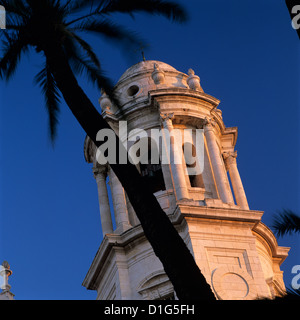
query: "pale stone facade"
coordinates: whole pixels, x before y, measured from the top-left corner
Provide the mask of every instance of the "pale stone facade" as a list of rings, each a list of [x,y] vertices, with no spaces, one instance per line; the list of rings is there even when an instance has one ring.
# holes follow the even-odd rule
[[[138,128],[150,133],[153,128],[172,130],[197,129],[203,129],[204,149],[203,173],[192,176],[187,174],[188,164],[183,160],[181,164],[173,163],[150,167],[137,166],[141,173],[147,178],[154,175],[153,191],[161,205],[193,254],[198,265],[218,299],[254,299],[258,297],[272,297],[285,291],[280,265],[287,256],[288,248],[278,246],[275,238],[270,229],[261,222],[263,212],[250,210],[237,166],[235,146],[237,138],[237,127],[226,128],[223,122],[221,110],[217,108],[220,101],[204,92],[200,84],[200,79],[191,69],[185,74],[164,63],[156,61],[143,61],[129,68],[122,76],[115,87],[121,102],[121,109],[116,109],[104,92],[99,100],[103,116],[117,133],[120,120],[127,120],[128,131]],[[83,283],[87,289],[97,290],[97,299],[163,299],[177,296],[160,262],[154,254],[122,186],[108,165],[97,164],[95,146],[87,136],[85,141],[84,150],[86,161],[93,164],[93,170],[98,187],[100,214],[104,238]],[[108,176],[113,201],[114,219],[109,205],[106,181]],[[183,146],[175,139],[170,148],[170,152],[178,152]],[[113,220],[116,226],[114,231]]]

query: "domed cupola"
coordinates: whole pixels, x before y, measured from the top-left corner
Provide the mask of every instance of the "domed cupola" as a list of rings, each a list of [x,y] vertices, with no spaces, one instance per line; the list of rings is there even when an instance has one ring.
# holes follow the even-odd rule
[[[173,88],[190,89],[202,92],[204,92],[200,84],[200,78],[194,74],[193,70],[189,68],[188,75],[175,69],[175,68],[163,62],[152,60],[147,61],[142,61],[134,65],[128,69],[126,71],[120,78],[115,86],[114,90],[119,100],[120,106],[126,109],[134,101],[135,103],[148,98],[149,91],[151,91],[166,88]],[[107,96],[102,94],[101,98],[99,100],[102,111],[107,111]],[[114,106],[110,105],[110,112],[117,113],[118,109]]]

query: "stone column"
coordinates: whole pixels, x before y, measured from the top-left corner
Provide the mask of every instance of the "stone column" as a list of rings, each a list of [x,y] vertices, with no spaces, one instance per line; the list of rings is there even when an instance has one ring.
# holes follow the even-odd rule
[[[237,155],[237,154],[236,150],[235,152],[225,152],[223,153],[223,157],[225,161],[226,168],[229,172],[230,177],[232,186],[237,204],[239,206],[243,209],[248,210],[249,210],[249,208],[247,200],[245,193],[240,176],[238,171],[236,159]]]
[[[224,163],[221,157],[221,153],[219,148],[217,144],[215,134],[213,129],[214,121],[212,120],[205,119],[204,126],[204,134],[206,139],[208,151],[212,166],[214,177],[215,177],[216,185],[220,198],[224,203],[234,204],[233,196],[231,192],[227,175],[224,167]]]
[[[113,233],[113,227],[110,208],[108,195],[106,183],[107,168],[103,167],[99,168],[98,167],[93,169],[95,179],[96,179],[98,190],[98,194],[100,213],[103,236],[104,238],[105,234]]]
[[[189,195],[186,183],[185,171],[183,169],[182,158],[177,158],[182,156],[182,147],[177,145],[175,137],[174,138],[173,144],[170,140],[170,152],[173,157],[174,161],[170,161],[171,173],[173,183],[173,187],[176,194],[176,200],[188,199]],[[164,129],[169,131],[169,137],[163,136],[163,139],[167,139],[172,136],[173,127],[172,120],[174,118],[174,114],[173,113],[169,114],[160,114],[161,118]],[[164,141],[164,147],[167,148],[168,141]],[[168,155],[169,160],[171,155]]]
[[[110,169],[109,174],[110,180],[110,184],[112,195],[114,210],[115,214],[116,224],[117,227],[115,232],[117,233],[121,233],[130,228],[131,228],[131,225],[130,225],[128,213],[126,201],[124,189],[123,189],[122,185],[112,169]]]

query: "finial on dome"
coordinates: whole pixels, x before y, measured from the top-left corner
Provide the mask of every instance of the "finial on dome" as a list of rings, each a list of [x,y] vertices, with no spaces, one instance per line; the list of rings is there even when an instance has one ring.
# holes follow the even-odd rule
[[[195,71],[194,70],[190,68],[188,71],[189,77],[187,79],[187,83],[190,89],[203,92],[203,88],[202,90],[200,83],[200,79],[199,76],[195,75]]]
[[[3,261],[2,266],[6,269],[10,269],[10,266],[8,262],[7,261]]]
[[[154,63],[154,71],[152,73],[152,78],[154,82],[156,85],[163,84],[165,80],[165,75],[164,71],[160,70],[159,65],[156,63]]]
[[[102,87],[101,92],[101,98],[100,96],[99,101],[102,112],[107,112],[107,113],[111,112],[110,110],[112,106],[112,103],[109,97],[106,93]]]
[[[189,68],[188,70],[188,74],[191,75],[195,75],[195,71],[193,69]]]

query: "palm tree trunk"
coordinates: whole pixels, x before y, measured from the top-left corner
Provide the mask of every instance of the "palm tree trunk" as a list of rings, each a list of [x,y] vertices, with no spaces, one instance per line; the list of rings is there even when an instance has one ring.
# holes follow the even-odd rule
[[[121,164],[109,164],[120,181],[125,190],[132,205],[141,223],[146,237],[150,243],[156,255],[162,263],[166,273],[173,285],[179,299],[205,300],[216,300],[209,285],[197,266],[191,253],[163,210],[161,208],[156,198],[144,182],[135,166],[128,161],[127,165]],[[111,129],[108,124],[97,111],[79,85],[65,57],[64,53],[59,45],[55,46],[51,45],[44,49],[47,61],[55,78],[57,85],[70,109],[86,133],[90,137],[98,148],[103,142],[96,141],[96,136],[99,130],[106,128]],[[119,140],[117,136],[117,147],[119,144]],[[117,152],[117,162],[119,160]]]

